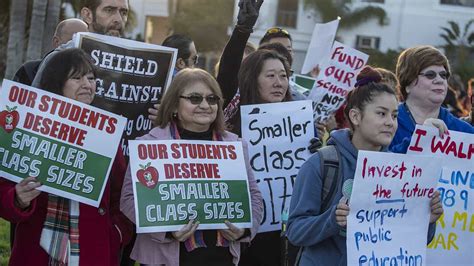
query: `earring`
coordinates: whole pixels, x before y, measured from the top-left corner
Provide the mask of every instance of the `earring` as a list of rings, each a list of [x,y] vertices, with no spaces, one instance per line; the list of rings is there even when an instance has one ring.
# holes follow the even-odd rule
[[[176,119],[178,117],[177,112],[174,112],[172,115],[172,117]]]

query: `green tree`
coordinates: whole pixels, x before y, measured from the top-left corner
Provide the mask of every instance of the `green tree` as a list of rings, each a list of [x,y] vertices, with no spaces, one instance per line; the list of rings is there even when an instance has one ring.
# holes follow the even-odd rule
[[[223,48],[228,39],[227,32],[227,27],[232,23],[234,2],[233,0],[181,0],[177,2],[176,12],[171,19],[171,28],[174,33],[186,34],[193,39],[199,52],[218,51]]]
[[[440,33],[440,37],[444,39],[446,43],[441,47],[443,47],[452,67],[452,72],[460,75],[462,80],[466,83],[470,79],[474,77],[474,64],[472,63],[474,60],[474,30],[472,26],[474,26],[474,19],[471,19],[461,28],[459,24],[453,21],[448,21],[448,26],[441,27],[442,32]]]
[[[339,24],[339,27],[348,29],[356,26],[360,24],[373,18],[377,18],[380,25],[384,25],[384,21],[387,15],[384,9],[380,7],[370,5],[363,7],[355,9],[351,9],[350,5],[352,1],[350,0],[305,0],[305,7],[313,8],[319,14],[321,18],[323,23],[336,19],[338,16],[342,18]]]

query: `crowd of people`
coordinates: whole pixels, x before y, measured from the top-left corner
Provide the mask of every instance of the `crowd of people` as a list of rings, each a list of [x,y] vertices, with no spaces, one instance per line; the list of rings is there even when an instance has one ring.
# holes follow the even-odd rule
[[[293,49],[291,35],[283,28],[269,28],[257,47],[247,41],[257,20],[263,0],[240,0],[237,23],[223,52],[214,77],[206,71],[196,68],[198,61],[198,49],[190,37],[180,34],[170,35],[161,45],[178,49],[172,82],[163,95],[160,103],[147,111],[155,127],[139,140],[175,140],[240,141],[243,146],[246,168],[235,170],[247,174],[251,201],[252,228],[241,228],[227,221],[223,230],[199,230],[200,220],[191,220],[178,231],[135,234],[135,207],[131,173],[119,146],[99,208],[94,207],[36,189],[42,185],[36,177],[27,177],[17,184],[0,177],[0,217],[12,222],[12,250],[9,265],[133,265],[132,259],[142,265],[287,265],[287,259],[281,256],[281,231],[257,233],[263,214],[262,197],[251,169],[246,141],[242,139],[240,106],[251,104],[267,104],[303,100],[307,99],[290,85],[289,78],[292,74]],[[388,70],[366,66],[357,77],[357,83],[347,97],[345,105],[332,116],[333,123],[317,121],[314,127],[314,137],[308,144],[308,149],[313,155],[303,164],[296,179],[289,214],[287,237],[294,246],[302,247],[297,265],[346,265],[346,238],[338,232],[346,227],[350,204],[340,201],[343,188],[337,187],[331,202],[322,204],[323,178],[318,150],[324,143],[335,147],[341,159],[340,164],[344,179],[353,179],[359,150],[405,153],[416,125],[435,126],[442,135],[451,130],[474,134],[472,116],[468,115],[465,101],[467,94],[462,86],[449,84],[453,76],[448,60],[441,51],[432,46],[425,45],[408,48],[399,55],[395,73]],[[80,49],[71,47],[72,33],[85,31],[114,36],[122,36],[129,9],[129,0],[85,0],[81,13],[83,20],[71,19],[60,22],[52,41],[55,49],[42,59],[26,63],[18,71],[13,80],[90,105],[94,99],[96,87],[96,67],[89,55]],[[430,201],[431,211],[427,241],[431,241],[434,235],[436,222],[444,211],[437,191]]]

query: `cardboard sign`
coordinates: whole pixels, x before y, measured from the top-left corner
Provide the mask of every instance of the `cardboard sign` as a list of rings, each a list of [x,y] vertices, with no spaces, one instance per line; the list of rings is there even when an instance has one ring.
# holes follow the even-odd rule
[[[182,140],[148,141],[135,140],[130,142],[131,153],[130,160],[134,197],[137,233],[163,232],[176,231],[180,229],[192,219],[200,222],[199,229],[227,229],[226,220],[241,228],[252,228],[252,209],[249,191],[249,187],[241,142],[192,141]]]
[[[277,231],[281,229],[281,214],[289,208],[292,193],[295,179],[301,166],[310,155],[307,148],[310,143],[310,139],[314,137],[314,125],[312,117],[311,101],[295,101],[282,103],[250,105],[241,106],[242,136],[249,144],[249,153],[250,163],[263,198],[264,211],[259,232]]]
[[[426,265],[426,246],[430,212],[430,199],[436,190],[437,178],[441,172],[440,161],[429,157],[377,152],[359,151],[357,165],[352,192],[350,199],[350,213],[348,217],[347,236],[347,257],[348,265]]]
[[[97,80],[98,84],[93,105],[108,111],[124,116],[128,119],[121,144],[124,154],[128,159],[128,140],[144,135],[153,127],[152,123],[148,118],[148,109],[159,102],[165,90],[171,82],[173,72],[177,54],[176,49],[109,36],[90,33],[79,33],[74,37],[75,45],[90,54],[94,63],[98,67]]]
[[[437,221],[437,229],[435,237],[428,247],[428,256],[427,260],[430,265],[474,265],[474,185],[474,135],[470,134],[453,131],[449,131],[449,135],[445,135],[442,140],[439,136],[438,129],[431,127],[417,126],[412,137],[408,152],[412,154],[422,154],[441,158],[442,174],[439,180],[438,188],[441,194],[444,212],[443,216]]]
[[[329,59],[321,67],[321,72],[318,77],[316,83],[310,93],[309,98],[315,102],[314,114],[317,121],[323,121],[327,119],[343,105],[350,90],[352,90],[356,82],[356,77],[368,60],[368,55],[336,41],[335,40]]]
[[[37,189],[97,207],[102,197],[111,167],[115,157],[126,121],[123,117],[111,113],[71,99],[8,80],[3,80],[3,88],[0,92],[0,176],[18,183],[28,176],[36,177],[43,185]]]

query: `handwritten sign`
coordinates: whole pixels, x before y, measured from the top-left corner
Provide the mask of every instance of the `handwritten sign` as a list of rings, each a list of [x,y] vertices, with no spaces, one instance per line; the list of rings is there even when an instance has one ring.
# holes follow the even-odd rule
[[[360,72],[363,66],[367,63],[368,55],[336,41],[335,40],[329,59],[321,67],[321,72],[318,77],[316,83],[310,93],[309,98],[315,102],[315,106],[314,110],[317,121],[324,121],[333,113],[339,109],[344,104],[347,95],[354,87],[358,73]]]
[[[121,144],[124,154],[128,159],[128,140],[144,135],[153,127],[152,123],[148,118],[148,109],[160,101],[161,97],[171,81],[177,53],[176,49],[104,35],[89,33],[77,33],[75,39],[75,45],[90,54],[94,63],[98,67],[97,78],[98,85],[93,105],[128,118]]]
[[[125,118],[71,99],[8,80],[3,80],[3,88],[0,92],[0,176],[18,183],[28,176],[36,177],[43,184],[39,190],[54,194],[97,207],[99,205],[126,121]]]
[[[426,245],[430,213],[430,199],[436,190],[437,178],[441,172],[440,161],[429,157],[376,152],[359,151],[356,171],[350,204],[350,213],[348,217],[347,236],[347,260],[349,265],[426,265]]]
[[[131,151],[130,162],[135,203],[137,233],[164,232],[175,231],[180,229],[192,219],[200,222],[199,229],[228,229],[224,222],[228,220],[240,228],[250,228],[252,219],[251,205],[249,187],[241,142],[190,141],[184,140],[149,141],[135,140],[130,142]]]
[[[312,112],[311,101],[296,101],[292,102],[241,106],[242,128],[242,135],[249,143],[249,153],[250,163],[263,198],[264,212],[259,232],[264,232],[280,230],[281,213],[289,207],[294,181],[301,166],[310,155],[307,149],[314,134],[314,126],[312,118]]]
[[[442,158],[442,174],[439,180],[439,190],[441,195],[444,211],[444,215],[437,221],[437,229],[435,237],[428,247],[428,263],[431,265],[474,265],[474,200],[472,199],[474,190],[474,135],[470,134],[453,131],[449,131],[449,135],[441,139],[437,129],[430,127],[417,126],[412,137],[408,152],[412,154],[423,154]]]

